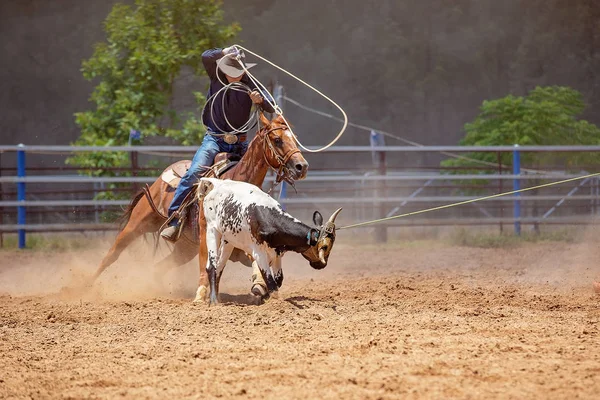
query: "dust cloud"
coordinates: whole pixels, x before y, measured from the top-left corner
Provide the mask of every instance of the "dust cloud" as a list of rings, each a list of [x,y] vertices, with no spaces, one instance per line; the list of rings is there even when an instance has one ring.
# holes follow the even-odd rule
[[[487,249],[456,246],[445,239],[427,240],[421,238],[417,240],[391,238],[387,244],[359,243],[351,236],[341,234],[326,269],[318,271],[312,269],[300,255],[289,252],[283,259],[284,281],[281,293],[285,295],[286,286],[292,281],[309,284],[316,281],[334,281],[391,275],[400,271],[412,274],[450,272],[455,274],[472,276],[473,285],[478,285],[481,280],[500,280],[505,283],[551,286],[559,290],[591,286],[593,281],[600,281],[598,228],[584,228],[572,242],[552,242],[526,243],[506,248]],[[51,296],[64,301],[143,301],[161,297],[176,299],[193,299],[199,275],[197,258],[182,266],[174,267],[162,274],[153,265],[167,255],[170,249],[162,243],[154,259],[152,244],[139,240],[129,247],[114,264],[109,267],[93,285],[89,286],[89,280],[112,243],[108,240],[93,239],[85,248],[61,251],[9,250],[0,251],[0,294],[15,296]],[[251,284],[251,270],[238,263],[228,263],[222,278],[221,294],[248,294]],[[391,258],[372,257],[378,253],[393,253]],[[496,271],[493,278],[487,276],[480,271]]]
[[[116,301],[148,300],[156,297],[179,298],[193,298],[196,290],[199,276],[198,257],[184,265],[173,267],[162,273],[155,268],[156,263],[169,254],[170,246],[162,242],[153,258],[153,244],[138,240],[123,252],[117,261],[106,269],[93,285],[89,285],[90,280],[98,266],[112,244],[112,238],[105,240],[95,239],[86,244],[84,248],[50,251],[24,250],[25,251],[10,250],[0,251],[0,294],[15,296],[54,296],[61,300]],[[221,290],[233,293],[248,293],[251,286],[251,269],[240,264],[230,262],[225,269],[221,283]],[[300,255],[290,254],[284,258],[285,277],[317,279],[317,274]]]

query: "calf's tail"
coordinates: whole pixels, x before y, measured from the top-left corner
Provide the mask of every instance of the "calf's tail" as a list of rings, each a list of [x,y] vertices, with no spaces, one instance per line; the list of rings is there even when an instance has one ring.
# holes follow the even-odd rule
[[[198,200],[202,200],[213,188],[223,183],[223,180],[215,178],[208,178],[204,177],[200,178],[197,192],[197,196]]]

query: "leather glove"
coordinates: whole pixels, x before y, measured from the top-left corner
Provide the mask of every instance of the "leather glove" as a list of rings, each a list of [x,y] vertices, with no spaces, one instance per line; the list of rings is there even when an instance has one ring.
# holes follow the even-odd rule
[[[257,104],[261,104],[263,102],[263,98],[260,93],[256,90],[250,92],[249,95],[253,103]]]
[[[235,58],[239,57],[241,54],[237,47],[235,46],[231,46],[223,49],[222,51],[225,56],[229,55]]]

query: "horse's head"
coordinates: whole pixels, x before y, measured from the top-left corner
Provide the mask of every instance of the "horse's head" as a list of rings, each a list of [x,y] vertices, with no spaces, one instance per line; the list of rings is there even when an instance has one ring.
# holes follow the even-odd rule
[[[281,116],[277,116],[274,120],[270,121],[260,112],[260,120],[262,127],[259,134],[264,135],[265,150],[265,158],[271,167],[282,172],[286,181],[303,180],[306,176],[309,164],[305,159],[297,145],[294,136]]]

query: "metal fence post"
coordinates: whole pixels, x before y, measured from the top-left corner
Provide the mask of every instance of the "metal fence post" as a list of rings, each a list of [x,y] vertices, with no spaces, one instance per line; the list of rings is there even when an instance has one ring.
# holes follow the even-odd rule
[[[22,178],[26,176],[26,163],[25,150],[20,148],[17,152],[17,177]],[[25,206],[18,206],[17,217],[17,225],[26,225],[26,210]],[[25,200],[26,195],[26,191],[25,182],[17,182],[17,200],[20,202]],[[18,229],[18,245],[19,249],[24,249],[26,246],[26,233],[25,229]],[[23,149],[24,145],[23,144],[19,144],[18,147]]]
[[[282,112],[284,111],[285,93],[284,87],[280,83],[276,83],[273,88],[273,98],[275,102],[280,108]],[[278,200],[281,203],[282,200],[285,200],[287,196],[287,192],[286,181],[281,181],[281,187]],[[284,210],[286,210],[286,204],[281,204],[282,208]]]
[[[502,156],[501,152],[497,152],[498,170],[498,175],[502,175],[503,173]],[[502,221],[504,217],[504,206],[503,208],[501,204],[500,209],[500,221],[499,226],[500,230],[500,234],[502,234],[504,229],[503,230],[503,225]],[[499,178],[501,179],[498,179],[498,193],[502,193],[503,191],[503,179]]]
[[[520,190],[520,179],[516,176],[520,176],[520,154],[519,145],[515,143],[513,153],[513,174],[515,177],[513,180],[513,190],[515,191]],[[516,193],[515,196],[513,212],[514,222],[514,231],[517,236],[520,236],[521,232],[521,224],[520,220],[521,216],[521,204],[519,198],[521,193]]]
[[[132,176],[137,178],[138,174],[138,171],[139,167],[138,162],[138,152],[136,151],[131,151],[130,153],[131,165]],[[134,182],[132,186],[132,195],[134,196],[137,194],[138,190],[138,184]]]
[[[383,151],[374,151],[372,154],[373,158],[373,162],[377,170],[378,175],[383,176],[387,173],[385,156],[387,154]],[[371,130],[370,137],[370,141],[371,147],[385,147],[385,142],[384,137],[379,133]],[[375,227],[375,238],[376,242],[381,243],[387,242],[387,226],[383,225]],[[384,180],[378,180],[376,194],[377,198],[386,198],[386,184]],[[385,206],[383,202],[376,202],[377,218],[382,218],[386,217]]]

